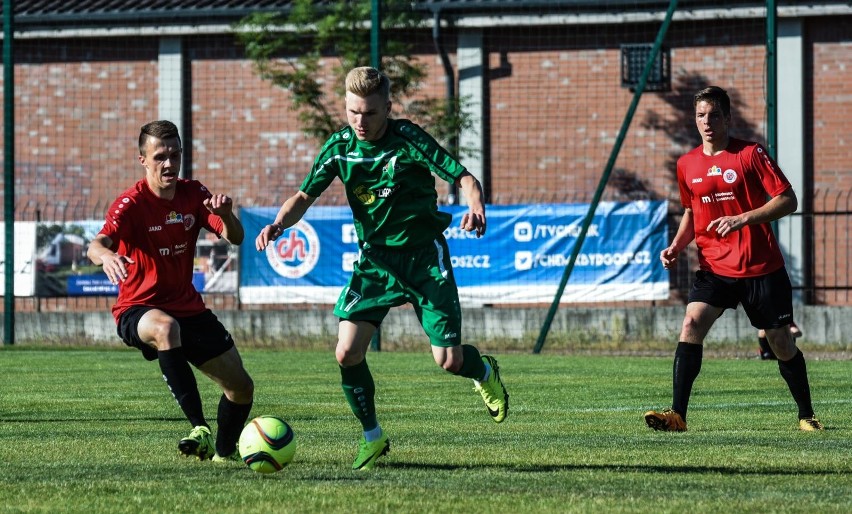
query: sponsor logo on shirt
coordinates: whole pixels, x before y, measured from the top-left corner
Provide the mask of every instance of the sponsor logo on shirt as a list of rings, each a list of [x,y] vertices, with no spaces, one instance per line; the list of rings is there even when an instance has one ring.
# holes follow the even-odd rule
[[[721,176],[722,174],[722,169],[715,165],[708,170],[707,177],[714,176]]]
[[[149,228],[149,232],[155,232],[162,231],[162,226],[158,225],[159,226],[150,226]]]
[[[388,198],[394,194],[401,186],[397,185],[392,187],[386,187],[378,188],[374,190],[375,196],[378,198]]]
[[[168,225],[171,224],[178,224],[183,223],[183,218],[182,214],[171,211],[167,216],[165,223]]]
[[[730,191],[726,192],[718,192],[713,194],[713,196],[702,196],[700,201],[704,204],[716,202],[732,201],[735,200],[735,196],[733,192]]]
[[[703,178],[699,178],[701,177],[697,178],[693,178],[692,181],[693,184],[697,183],[701,183],[703,180]]]
[[[370,190],[367,186],[362,184],[355,188],[354,193],[360,202],[365,205],[369,205],[375,202],[376,196],[374,192]]]

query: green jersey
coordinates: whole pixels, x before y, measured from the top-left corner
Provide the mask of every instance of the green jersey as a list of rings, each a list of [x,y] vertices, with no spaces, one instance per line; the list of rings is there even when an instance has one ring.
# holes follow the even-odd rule
[[[360,240],[371,245],[399,248],[414,248],[430,243],[450,225],[452,216],[438,210],[434,174],[448,182],[454,182],[467,170],[419,126],[408,120],[388,119],[388,127],[380,140],[370,142],[358,140],[349,126],[337,131],[327,140],[315,161],[312,169],[300,187],[301,191],[313,197],[319,197],[337,176],[344,184],[348,202],[352,210],[356,231]]]

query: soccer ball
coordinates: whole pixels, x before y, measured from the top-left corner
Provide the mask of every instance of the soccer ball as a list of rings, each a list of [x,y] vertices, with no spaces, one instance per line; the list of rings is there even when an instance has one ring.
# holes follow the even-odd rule
[[[254,471],[261,473],[275,473],[291,462],[296,450],[296,443],[293,430],[282,418],[265,415],[254,418],[241,432],[238,444],[239,454],[248,467]]]

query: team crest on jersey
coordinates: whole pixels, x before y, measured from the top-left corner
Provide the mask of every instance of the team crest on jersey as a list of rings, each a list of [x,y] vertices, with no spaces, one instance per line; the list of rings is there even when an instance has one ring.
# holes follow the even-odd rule
[[[294,279],[302,277],[314,269],[319,259],[321,247],[319,239],[313,227],[303,219],[285,230],[280,237],[266,248],[266,255],[269,263],[275,272],[285,278]]]
[[[714,176],[721,176],[722,174],[722,169],[715,165],[708,170],[707,177]]]
[[[356,187],[354,191],[355,195],[361,203],[365,205],[369,205],[375,202],[376,198],[376,194],[365,185],[363,184]]]
[[[195,221],[195,217],[191,214],[186,214],[188,215],[183,216],[183,222],[185,230],[185,231],[189,231],[194,225]]]
[[[738,175],[736,171],[732,169],[726,169],[723,175],[723,178],[724,182],[730,184],[734,183],[737,179]]]
[[[172,210],[167,216],[165,223],[168,225],[171,224],[183,224],[183,215]]]
[[[382,167],[382,175],[387,174],[393,180],[395,172],[395,167],[397,160],[398,156],[394,156]]]

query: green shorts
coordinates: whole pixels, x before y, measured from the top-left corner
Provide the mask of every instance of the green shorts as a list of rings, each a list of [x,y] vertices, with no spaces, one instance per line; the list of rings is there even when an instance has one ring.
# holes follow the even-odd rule
[[[411,303],[424,330],[433,346],[450,347],[459,345],[461,333],[461,312],[456,284],[453,275],[447,243],[442,235],[432,243],[418,248],[397,250],[372,246],[364,244],[348,284],[342,291],[334,309],[334,314],[342,319],[353,321],[366,321],[379,325],[392,307]]]

